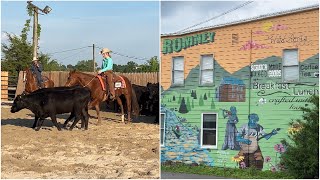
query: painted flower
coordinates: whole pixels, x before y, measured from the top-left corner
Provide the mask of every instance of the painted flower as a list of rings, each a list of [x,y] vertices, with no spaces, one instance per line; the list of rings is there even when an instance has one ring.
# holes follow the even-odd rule
[[[240,168],[244,169],[245,167],[246,169],[246,165],[245,162],[241,162],[240,164]]]
[[[270,156],[266,156],[265,161],[267,163],[271,161],[271,157]]]
[[[236,157],[232,157],[231,160],[239,163],[241,161],[244,159],[244,156],[238,156]]]
[[[277,152],[281,153],[285,152],[285,148],[284,148],[283,144],[276,144],[274,147],[274,148]]]
[[[276,167],[272,166],[271,166],[270,170],[273,172],[276,172]]]

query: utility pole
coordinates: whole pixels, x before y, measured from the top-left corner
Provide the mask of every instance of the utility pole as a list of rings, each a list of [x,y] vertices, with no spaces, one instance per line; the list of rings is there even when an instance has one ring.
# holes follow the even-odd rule
[[[32,7],[34,12],[33,17],[34,15],[33,28],[33,59],[37,59],[38,57],[37,58],[38,41],[38,33],[37,35],[38,27],[38,10],[39,10],[44,13],[47,14],[52,10],[49,6],[47,6],[43,9],[41,9],[30,2],[33,2],[31,1],[27,1],[28,4]]]
[[[95,44],[93,44],[93,72],[95,72]]]

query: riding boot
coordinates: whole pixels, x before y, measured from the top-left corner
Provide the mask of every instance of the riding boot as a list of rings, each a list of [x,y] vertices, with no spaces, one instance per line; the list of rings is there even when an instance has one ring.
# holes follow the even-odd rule
[[[108,81],[110,93],[110,97],[109,95],[110,100],[114,100],[115,98],[115,89],[113,80],[113,76],[112,75],[108,75]]]

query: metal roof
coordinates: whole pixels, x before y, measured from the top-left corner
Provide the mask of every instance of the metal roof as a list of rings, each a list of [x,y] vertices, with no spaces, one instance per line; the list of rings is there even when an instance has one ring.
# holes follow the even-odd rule
[[[315,9],[319,9],[319,4],[315,5],[313,5],[300,8],[299,8],[288,10],[272,13],[262,15],[254,17],[236,21],[231,21],[233,22],[226,23],[210,26],[194,29],[186,31],[179,33],[172,33],[164,34],[160,35],[163,37],[168,36],[182,35],[192,33],[194,32],[206,30],[214,28],[218,28],[226,26],[234,25],[238,24],[245,23],[253,21],[260,20],[268,18],[286,15],[301,12]]]

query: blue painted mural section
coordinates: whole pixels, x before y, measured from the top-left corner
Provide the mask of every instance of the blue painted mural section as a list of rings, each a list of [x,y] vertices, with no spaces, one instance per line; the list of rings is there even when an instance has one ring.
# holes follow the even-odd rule
[[[198,127],[190,125],[184,118],[179,117],[172,111],[164,107],[161,107],[161,113],[165,114],[165,141],[164,147],[161,148],[161,162],[170,161],[182,162],[188,164],[196,163],[199,164],[205,164],[211,166],[215,165],[213,159],[209,155],[209,151],[206,149],[200,147],[200,132]]]

